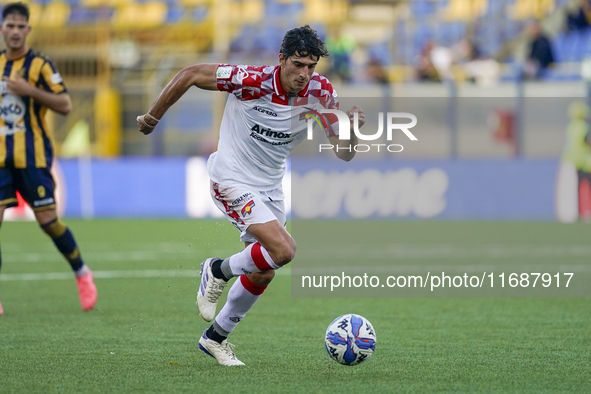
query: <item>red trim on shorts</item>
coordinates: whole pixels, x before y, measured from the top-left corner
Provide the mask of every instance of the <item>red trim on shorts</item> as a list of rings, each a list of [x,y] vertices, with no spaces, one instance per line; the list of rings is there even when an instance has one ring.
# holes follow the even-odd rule
[[[252,294],[256,296],[260,296],[264,292],[267,287],[268,286],[263,286],[257,285],[250,281],[246,275],[241,275],[240,278],[241,283],[246,290]]]
[[[214,182],[213,184],[213,188],[215,193],[215,198],[222,203],[226,211],[226,214],[235,221],[239,224],[243,225],[245,224],[240,217],[239,213],[238,212],[233,210],[224,199],[222,195],[219,192],[219,190],[218,185],[220,184]]]
[[[255,243],[254,243],[251,249],[251,256],[255,265],[261,272],[269,270],[273,269],[272,268],[267,262],[261,250],[261,246],[259,242]]]

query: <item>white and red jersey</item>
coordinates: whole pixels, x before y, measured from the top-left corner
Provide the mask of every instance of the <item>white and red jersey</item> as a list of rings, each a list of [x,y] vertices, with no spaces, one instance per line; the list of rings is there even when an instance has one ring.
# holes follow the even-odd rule
[[[286,159],[292,149],[307,137],[307,124],[304,114],[323,108],[338,109],[337,94],[328,80],[315,72],[306,87],[298,94],[288,94],[280,84],[280,66],[249,66],[220,64],[217,69],[216,75],[218,90],[230,92],[225,108],[221,125],[218,151],[210,156],[208,167],[210,177],[214,182],[228,186],[246,185],[257,191],[268,191],[279,189],[286,169]],[[328,136],[338,134],[338,128],[329,127],[325,130]]]

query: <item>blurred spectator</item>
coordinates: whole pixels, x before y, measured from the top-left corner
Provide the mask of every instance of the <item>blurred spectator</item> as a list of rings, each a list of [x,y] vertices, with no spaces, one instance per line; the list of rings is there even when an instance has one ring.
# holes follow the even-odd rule
[[[591,167],[591,136],[587,120],[589,116],[589,108],[583,101],[573,101],[569,107],[569,116],[571,119],[566,129],[566,138],[562,158],[562,163],[569,162],[573,164],[577,172],[578,185],[577,186],[579,219],[587,221],[591,219],[591,177],[590,173]]]
[[[589,22],[591,19],[591,0],[579,0],[579,3],[576,9],[571,13],[567,13],[567,18],[566,23],[568,31],[574,31],[587,29],[590,25]]]
[[[418,57],[415,68],[416,77],[418,81],[440,81],[441,79],[439,72],[433,63],[432,58],[432,54],[435,44],[432,40],[425,41],[425,43]]]
[[[329,67],[328,76],[335,80],[335,77],[345,82],[349,82],[351,78],[351,54],[357,45],[352,35],[346,33],[342,33],[337,27],[331,31],[325,41],[326,47],[330,54],[328,59],[330,64]]]
[[[455,63],[461,64],[469,62],[481,58],[481,52],[477,46],[471,41],[463,37],[458,43],[454,45],[451,49]]]
[[[530,37],[529,49],[524,71],[525,77],[529,79],[540,79],[543,75],[545,70],[552,66],[554,62],[554,56],[550,41],[543,31],[538,21],[532,21],[528,26],[528,33]]]
[[[387,71],[380,60],[374,57],[371,57],[366,67],[366,71],[371,80],[381,85],[388,84],[389,82]]]
[[[452,71],[451,66],[452,68],[453,58],[452,52],[449,48],[442,46],[435,46],[431,51],[431,59],[432,63],[439,73],[440,79],[444,79],[448,80],[453,78]]]
[[[474,43],[466,39],[463,39],[452,48],[454,63],[458,64],[462,69],[468,80],[483,86],[490,86],[497,82],[500,71],[500,67],[497,61],[488,57],[483,54]]]

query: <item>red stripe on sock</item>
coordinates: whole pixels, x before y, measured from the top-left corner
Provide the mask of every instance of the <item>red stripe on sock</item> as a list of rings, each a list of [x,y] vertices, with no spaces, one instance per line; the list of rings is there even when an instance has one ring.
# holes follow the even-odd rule
[[[254,244],[253,245],[251,251],[251,256],[255,265],[261,272],[264,271],[271,270],[272,268],[267,262],[264,257],[261,250],[261,246],[258,242]]]
[[[268,286],[263,286],[257,285],[250,281],[246,275],[241,275],[240,278],[241,283],[246,290],[252,294],[256,296],[260,296],[265,290]]]

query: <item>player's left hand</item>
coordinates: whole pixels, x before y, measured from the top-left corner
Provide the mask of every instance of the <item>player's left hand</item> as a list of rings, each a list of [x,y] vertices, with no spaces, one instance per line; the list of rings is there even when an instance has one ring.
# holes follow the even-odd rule
[[[138,130],[145,135],[152,133],[157,125],[159,120],[148,114],[139,115],[136,119],[138,127]]]
[[[10,78],[6,76],[2,77],[6,84],[7,93],[20,96],[30,96],[32,86],[21,75],[15,74]]]
[[[353,129],[354,127],[354,113],[358,113],[358,128],[361,128],[365,123],[365,114],[363,110],[359,107],[355,105],[350,109],[346,112],[350,120],[350,128]]]

